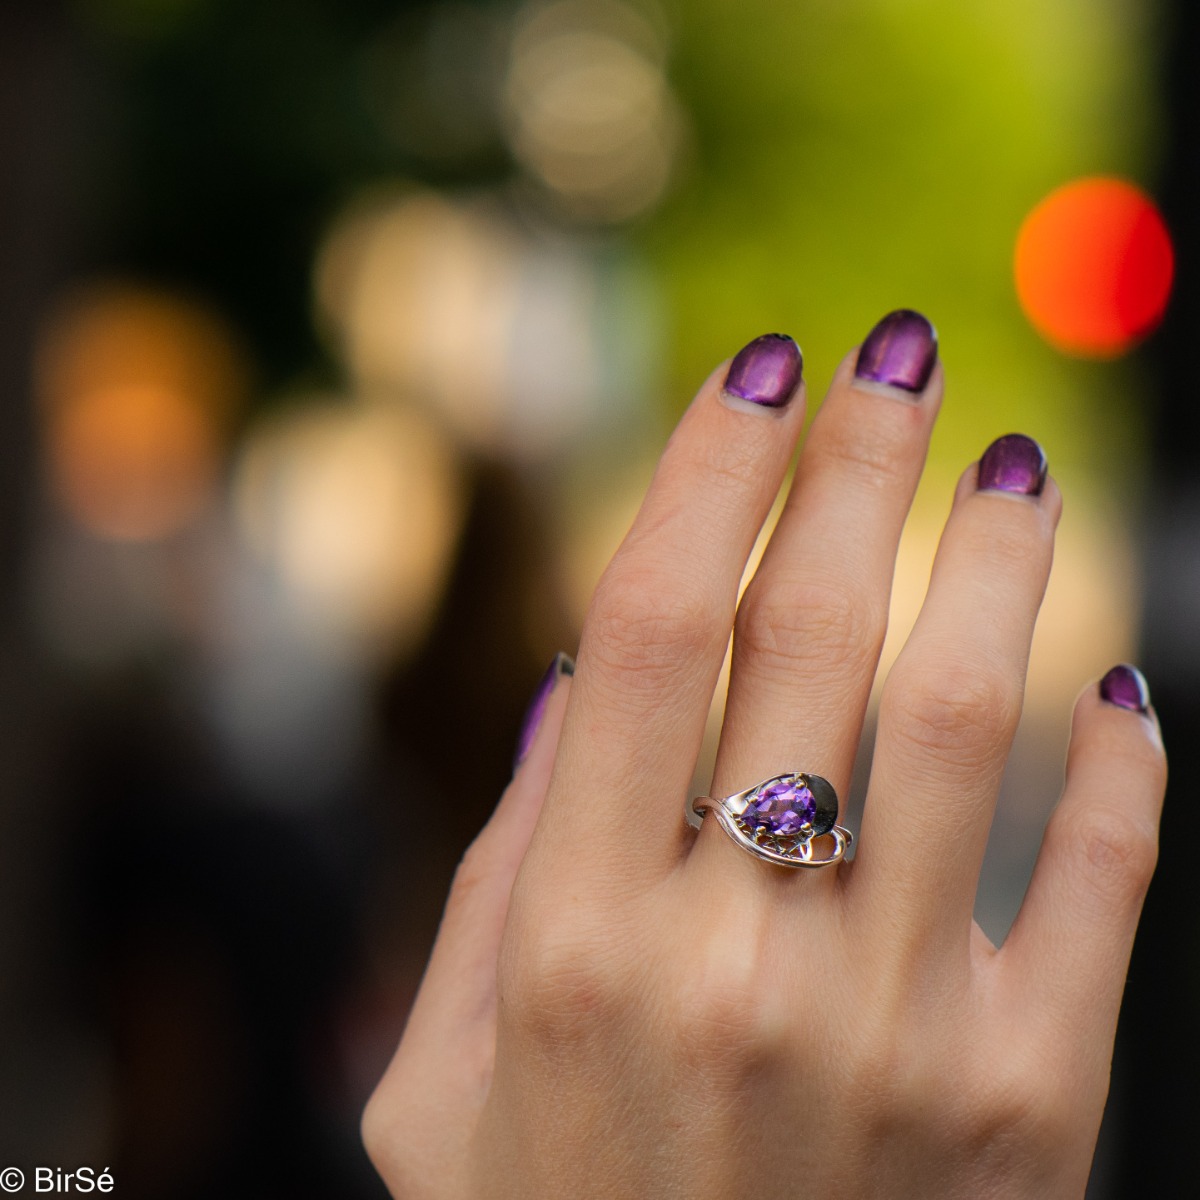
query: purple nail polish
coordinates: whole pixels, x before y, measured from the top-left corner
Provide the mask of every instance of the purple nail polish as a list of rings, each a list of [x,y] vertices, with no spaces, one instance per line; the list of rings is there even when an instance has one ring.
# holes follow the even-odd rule
[[[797,343],[787,335],[773,333],[756,338],[741,350],[734,358],[728,371],[724,387],[730,395],[770,408],[782,408],[789,402],[801,379],[803,367],[803,356]]]
[[[560,677],[574,675],[575,663],[566,653],[560,652],[555,657],[536,689],[524,715],[518,737],[514,761],[514,771],[523,763],[529,752],[544,715],[550,697]]]
[[[1128,664],[1119,664],[1108,671],[1101,680],[1099,686],[1101,698],[1123,709],[1145,713],[1149,706],[1149,690],[1145,679],[1137,668]]]
[[[994,441],[986,450],[980,460],[977,485],[978,490],[993,490],[1036,496],[1042,493],[1047,473],[1047,463],[1044,453],[1036,441],[1022,434],[1008,434]]]
[[[856,378],[888,385],[915,393],[923,392],[937,360],[937,334],[931,323],[921,314],[913,310],[902,309],[889,313],[875,325],[861,346],[855,370]]]

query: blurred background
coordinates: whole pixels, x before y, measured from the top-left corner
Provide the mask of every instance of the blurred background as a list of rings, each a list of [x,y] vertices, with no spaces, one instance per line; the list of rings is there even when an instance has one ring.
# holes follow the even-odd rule
[[[0,10],[0,859],[0,1164],[111,1167],[121,1197],[385,1197],[358,1145],[357,1119],[401,1032],[455,864],[506,783],[523,706],[555,651],[573,651],[591,588],[630,520],[668,430],[709,370],[751,338],[777,328],[799,338],[814,401],[842,356],[890,308],[917,307],[938,325],[949,389],[898,566],[889,661],[918,608],[955,478],[995,436],[1020,430],[1040,439],[1067,498],[1056,563],[1032,660],[1026,712],[998,811],[976,916],[997,941],[1012,921],[1060,783],[1070,707],[1079,687],[1122,659],[1144,664],[1169,738],[1200,721],[1200,495],[1193,466],[1199,129],[1188,86],[1200,19],[1183,0],[1010,0],[1004,5],[942,0],[507,0],[7,0]],[[1185,856],[1198,839],[1186,797],[1196,767],[1186,731],[1176,738],[1162,861],[1133,965],[1091,1198],[1190,1194],[1198,1051],[1189,1031],[1200,991],[1200,909]]]

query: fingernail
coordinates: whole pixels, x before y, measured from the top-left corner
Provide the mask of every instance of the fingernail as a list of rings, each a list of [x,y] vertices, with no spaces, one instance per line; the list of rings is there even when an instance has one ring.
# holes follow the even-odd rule
[[[1102,699],[1123,709],[1144,713],[1148,711],[1150,700],[1148,686],[1144,677],[1136,667],[1128,664],[1119,664],[1108,671],[1100,681],[1099,688]]]
[[[554,658],[534,693],[525,713],[519,732],[513,766],[514,771],[525,761],[544,716],[549,699],[559,679],[564,676],[572,676],[576,668],[573,659],[561,651]]]
[[[994,441],[986,450],[980,460],[977,484],[977,490],[992,490],[1036,496],[1042,493],[1047,473],[1046,457],[1038,443],[1023,434],[1008,434]]]
[[[860,348],[855,371],[857,379],[886,385],[919,394],[925,389],[937,359],[937,334],[931,323],[921,314],[913,310],[901,309],[889,313],[874,326]]]
[[[802,379],[803,357],[798,344],[788,335],[772,333],[757,338],[744,347],[733,359],[726,377],[724,391],[727,395],[766,408],[780,409],[787,405]]]

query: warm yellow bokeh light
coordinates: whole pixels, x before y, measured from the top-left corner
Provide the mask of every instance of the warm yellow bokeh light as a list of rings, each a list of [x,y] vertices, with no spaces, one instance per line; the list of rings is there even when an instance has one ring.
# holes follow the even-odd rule
[[[322,314],[338,336],[342,353],[359,385],[374,391],[392,389],[436,406],[468,441],[487,448],[500,439],[505,415],[504,388],[509,337],[517,303],[520,265],[513,239],[499,221],[421,190],[365,205],[342,221],[323,249],[317,265],[316,291]]]
[[[416,188],[397,188],[361,199],[338,217],[318,256],[314,278],[319,319],[359,390],[398,403],[425,406],[465,445],[478,452],[529,462],[546,459],[614,415],[612,380],[625,372],[631,352],[624,345],[601,357],[601,335],[614,318],[605,307],[614,303],[594,260],[578,245],[536,238],[518,222],[497,194],[450,198]]]
[[[667,188],[682,137],[683,115],[664,73],[662,37],[642,13],[615,0],[560,0],[556,4],[530,4],[518,18],[505,90],[508,136],[516,157],[568,214],[581,219],[606,223],[623,221],[653,209]]]
[[[297,610],[308,619],[316,635],[329,634],[341,644],[402,650],[414,644],[427,626],[445,581],[464,516],[465,494],[458,461],[446,438],[426,415],[406,407],[319,402],[306,404],[253,432],[237,465],[234,488],[235,510],[241,531],[254,551],[275,568]]]

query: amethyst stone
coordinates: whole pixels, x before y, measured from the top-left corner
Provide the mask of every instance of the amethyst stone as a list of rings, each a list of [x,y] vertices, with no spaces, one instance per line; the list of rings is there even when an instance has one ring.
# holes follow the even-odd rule
[[[805,826],[812,826],[812,836],[828,832],[837,820],[837,797],[833,787],[823,778],[813,775],[787,775],[766,782],[750,793],[740,819],[748,828],[779,837],[798,836]]]

